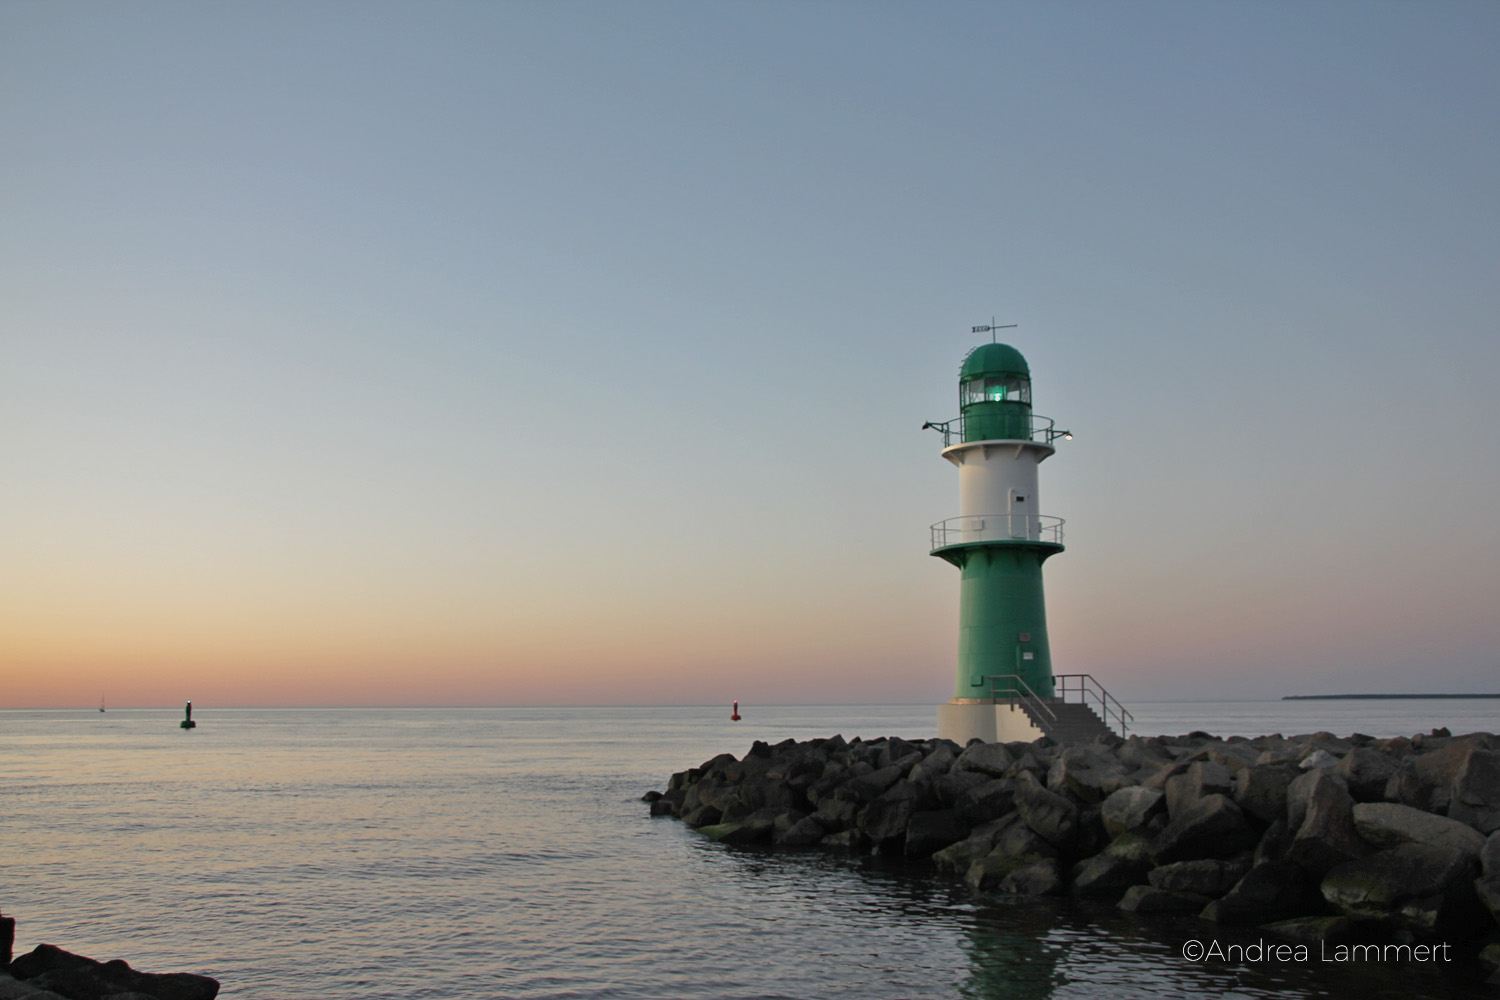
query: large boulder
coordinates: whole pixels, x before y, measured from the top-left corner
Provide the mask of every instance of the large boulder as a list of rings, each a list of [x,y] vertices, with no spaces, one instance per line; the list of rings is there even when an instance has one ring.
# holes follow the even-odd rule
[[[1011,813],[1015,805],[1015,780],[1008,778],[986,778],[979,774],[980,783],[969,788],[959,796],[955,807],[963,819],[972,824],[987,822]]]
[[[1161,813],[1164,809],[1165,797],[1163,791],[1137,786],[1131,786],[1118,789],[1105,798],[1100,806],[1101,821],[1110,837],[1117,837],[1129,830],[1145,826],[1152,817]]]
[[[970,865],[965,876],[965,881],[975,889],[988,890],[996,888],[1002,880],[1017,868],[1030,864],[1036,858],[1020,857],[997,850],[992,850],[983,856],[975,859]]]
[[[1473,882],[1479,866],[1473,857],[1451,848],[1421,844],[1405,844],[1333,867],[1322,880],[1321,893],[1328,902],[1351,918],[1388,923],[1424,933],[1434,933],[1464,912],[1472,900]]]
[[[850,779],[835,791],[834,797],[862,803],[868,802],[881,795],[903,778],[904,773],[899,766],[887,766]]]
[[[917,811],[912,813],[906,828],[905,854],[914,857],[927,857],[963,839],[968,829],[961,821],[957,812],[951,809]]]
[[[1004,776],[1015,760],[1005,744],[1001,743],[972,743],[961,752],[952,766],[952,770],[957,772],[974,771],[994,777]]]
[[[947,773],[939,776],[931,783],[937,802],[948,807],[956,807],[966,792],[991,781],[998,780],[978,771],[959,771],[951,770]]]
[[[1489,910],[1491,915],[1496,921],[1500,921],[1500,875],[1487,875],[1475,880],[1474,887],[1481,903]]]
[[[1205,919],[1228,924],[1258,924],[1294,916],[1305,909],[1307,890],[1306,876],[1300,866],[1291,861],[1271,861],[1253,866],[1223,897],[1207,904],[1200,915]]]
[[[1386,786],[1397,769],[1397,761],[1390,756],[1365,747],[1355,747],[1332,768],[1334,773],[1343,779],[1352,797],[1359,802],[1378,802],[1383,799]]]
[[[830,832],[820,825],[814,817],[797,812],[789,812],[777,817],[773,824],[771,839],[774,844],[787,847],[804,847],[816,845]]]
[[[150,974],[134,970],[125,961],[100,962],[44,944],[12,962],[9,971],[14,978],[25,982],[34,989],[47,990],[73,1000],[91,1000],[131,993],[155,1000],[213,1000],[219,992],[219,982],[209,977],[187,973]]]
[[[1451,784],[1451,795],[1448,813],[1450,817],[1470,825],[1484,835],[1500,830],[1500,752],[1473,748],[1461,763]]]
[[[914,782],[931,784],[939,778],[949,773],[953,766],[957,756],[950,744],[945,741],[937,741],[934,746],[908,773],[908,779]]]
[[[1353,806],[1352,816],[1356,830],[1363,839],[1376,848],[1392,848],[1404,843],[1419,843],[1452,848],[1477,859],[1485,847],[1485,837],[1471,827],[1457,820],[1432,814],[1402,804],[1382,803],[1358,803]]]
[[[1362,856],[1369,852],[1369,847],[1359,836],[1353,822],[1352,811],[1354,803],[1343,781],[1328,770],[1311,772],[1304,820],[1294,835],[1287,857],[1314,875],[1320,875],[1336,865]]]
[[[1186,808],[1157,834],[1153,846],[1153,853],[1159,863],[1208,857],[1233,852],[1253,846],[1257,838],[1246,822],[1244,815],[1233,800],[1222,794],[1212,794],[1201,799]]]
[[[812,817],[821,826],[830,832],[837,832],[849,829],[855,826],[859,811],[859,805],[852,800],[830,797],[820,802]]]
[[[1208,858],[1171,863],[1151,870],[1147,876],[1150,885],[1163,891],[1192,894],[1203,897],[1205,905],[1209,899],[1222,896],[1231,890],[1250,869],[1249,861],[1241,857],[1229,860]]]
[[[1299,917],[1267,923],[1262,928],[1279,936],[1308,945],[1337,944],[1347,943],[1353,941],[1353,931],[1349,920],[1341,916],[1319,916],[1315,917]]]
[[[1058,848],[1066,849],[1072,846],[1078,827],[1078,808],[1066,798],[1046,789],[1028,772],[1023,771],[1016,778],[1016,805],[1022,820],[1031,830]]]
[[[998,885],[999,891],[1003,893],[1032,896],[1053,895],[1059,893],[1063,888],[1063,881],[1057,863],[1054,859],[1038,859],[1014,868],[1001,879]]]
[[[698,828],[699,832],[712,840],[728,844],[743,844],[760,843],[770,840],[774,830],[775,814],[758,813],[736,821],[707,825]]]
[[[1500,875],[1500,830],[1489,835],[1481,852],[1481,862],[1483,874],[1487,875]]]
[[[1058,754],[1048,774],[1047,787],[1054,791],[1067,794],[1086,804],[1096,804],[1126,783],[1126,771],[1105,748],[1092,744],[1082,744],[1068,747]]]
[[[1209,795],[1228,795],[1233,787],[1230,771],[1224,765],[1210,761],[1197,761],[1188,766],[1185,772],[1170,778],[1164,783],[1168,815],[1175,820],[1185,809]]]
[[[1127,888],[1140,883],[1152,866],[1151,839],[1142,833],[1133,831],[1124,834],[1110,843],[1103,851],[1074,865],[1071,877],[1071,890],[1076,895],[1088,897],[1119,897]]]
[[[1210,901],[1208,897],[1190,893],[1170,891],[1147,885],[1136,885],[1128,889],[1118,904],[1119,908],[1128,912],[1145,914],[1158,913],[1180,914],[1200,912]]]
[[[1233,798],[1243,811],[1263,822],[1269,823],[1286,815],[1288,787],[1297,775],[1295,769],[1285,766],[1243,768],[1234,775]]]
[[[975,862],[989,854],[993,849],[993,835],[977,834],[956,842],[935,852],[931,857],[934,866],[941,871],[957,873],[966,873]]]
[[[860,813],[857,821],[858,829],[874,844],[884,852],[902,853],[904,845],[907,826],[914,812],[914,797],[881,797],[869,803]]]

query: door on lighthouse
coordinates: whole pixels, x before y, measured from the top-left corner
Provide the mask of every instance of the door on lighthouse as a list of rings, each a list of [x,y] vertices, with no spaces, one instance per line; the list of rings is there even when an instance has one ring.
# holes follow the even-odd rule
[[[1032,537],[1030,509],[1026,494],[1021,493],[1015,488],[1009,489],[1007,519],[1009,523],[1009,536],[1018,539],[1028,539]]]

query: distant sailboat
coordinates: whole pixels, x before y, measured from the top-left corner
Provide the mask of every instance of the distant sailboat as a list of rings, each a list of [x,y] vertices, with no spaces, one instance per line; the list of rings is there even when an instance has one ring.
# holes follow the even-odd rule
[[[101,700],[99,708],[99,712],[103,713],[106,711],[104,698],[101,695]]]

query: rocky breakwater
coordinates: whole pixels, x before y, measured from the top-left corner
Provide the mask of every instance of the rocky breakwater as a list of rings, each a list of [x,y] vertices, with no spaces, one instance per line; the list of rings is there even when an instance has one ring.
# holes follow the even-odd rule
[[[12,962],[14,918],[0,917],[0,1000],[214,1000],[220,988],[219,982],[209,977],[188,973],[153,974],[137,971],[121,960],[101,962],[44,943]]]
[[[652,815],[676,817],[716,841],[900,855],[963,878],[977,890],[1026,895],[1066,894],[1105,901],[1139,914],[1187,913],[1224,925],[1258,925],[1296,942],[1323,947],[1367,943],[1434,948],[1453,961],[1477,957],[1493,971],[1500,963],[1500,741],[1490,733],[1455,737],[1439,730],[1409,738],[1335,737],[1332,733],[1219,739],[1200,732],[1181,737],[1104,737],[1087,744],[973,742],[965,748],[944,740],[830,738],[755,745],[741,758],[726,753],[672,776],[665,792],[646,792]]]

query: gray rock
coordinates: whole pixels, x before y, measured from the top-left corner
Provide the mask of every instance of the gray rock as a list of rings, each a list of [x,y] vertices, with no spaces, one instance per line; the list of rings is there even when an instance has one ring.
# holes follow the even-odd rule
[[[1205,760],[1225,767],[1229,774],[1233,776],[1249,768],[1254,767],[1260,754],[1259,750],[1247,743],[1233,742],[1222,742],[1205,747]]]
[[[899,766],[888,766],[851,779],[838,788],[834,794],[836,798],[841,798],[857,802],[869,802],[885,792],[904,776]]]
[[[1258,864],[1272,860],[1285,860],[1289,855],[1293,839],[1293,834],[1284,818],[1278,818],[1269,825],[1262,835],[1253,852],[1252,864]]]
[[[988,836],[972,836],[939,850],[932,855],[932,862],[939,870],[956,873],[966,873],[975,862],[988,855],[993,849],[992,839]]]
[[[1016,806],[1023,822],[1033,831],[1056,847],[1065,849],[1071,846],[1078,827],[1078,811],[1076,806],[1065,798],[1042,787],[1029,772],[1020,772],[1016,782]]]
[[[856,825],[859,808],[854,800],[829,798],[821,802],[811,817],[831,833],[849,829]]]
[[[819,844],[828,833],[816,820],[813,816],[802,815],[798,818],[791,818],[797,814],[787,813],[777,818],[773,825],[772,842],[778,845],[788,847],[804,847]]]
[[[1129,830],[1144,826],[1152,816],[1163,812],[1166,797],[1162,791],[1138,786],[1119,788],[1103,800],[1100,807],[1101,821],[1110,837],[1117,837]]]
[[[997,830],[994,837],[994,845],[997,850],[1018,857],[1057,857],[1058,848],[1034,831],[1022,821],[1018,814],[1012,814],[1010,820]]]
[[[1059,893],[1063,888],[1063,883],[1056,860],[1051,859],[1038,859],[1014,868],[1001,879],[998,885],[999,891],[1003,893],[1031,896],[1053,895]]]
[[[1440,789],[1421,777],[1414,758],[1407,758],[1400,761],[1387,783],[1383,796],[1386,801],[1410,806],[1425,811],[1446,810],[1448,797],[1447,788]]]
[[[1263,924],[1263,929],[1282,937],[1308,945],[1325,943],[1334,944],[1346,943],[1352,940],[1351,925],[1347,918],[1339,916],[1322,916],[1318,917],[1300,917]]]
[[[914,800],[910,798],[889,799],[881,798],[869,803],[859,814],[857,826],[866,837],[881,850],[899,853],[904,850],[904,842],[907,826],[914,811]]]
[[[1488,750],[1472,749],[1460,765],[1451,784],[1451,796],[1448,812],[1449,817],[1468,824],[1486,835],[1500,829],[1500,753]]]
[[[938,802],[945,806],[954,807],[958,805],[963,795],[970,790],[995,779],[981,772],[975,771],[951,771],[936,778],[932,787]]]
[[[1255,763],[1257,767],[1272,767],[1284,765],[1294,765],[1298,764],[1303,754],[1299,748],[1291,747],[1279,747],[1263,751],[1258,757]]]
[[[827,848],[850,851],[862,852],[868,849],[869,844],[862,832],[857,829],[849,829],[829,834],[824,837],[819,845]]]
[[[967,747],[958,757],[952,767],[953,771],[976,771],[994,777],[1002,777],[1016,760],[1004,744],[1000,743],[975,743]]]
[[[1433,897],[1447,897],[1457,903],[1466,892],[1472,892],[1472,882],[1479,866],[1473,858],[1450,848],[1418,844],[1406,844],[1333,867],[1321,883],[1321,893],[1328,902],[1351,918],[1395,922],[1431,932],[1444,915],[1428,901]]]
[[[1339,759],[1322,748],[1315,750],[1303,758],[1298,766],[1304,770],[1310,770],[1335,767]]]
[[[1288,788],[1297,773],[1291,768],[1282,766],[1243,768],[1234,777],[1233,798],[1244,812],[1264,822],[1269,823],[1286,815]]]
[[[1315,876],[1320,876],[1335,865],[1361,857],[1369,852],[1369,848],[1357,833],[1352,816],[1353,801],[1342,780],[1327,770],[1311,771],[1312,781],[1306,804],[1306,816],[1295,834],[1287,857]]]
[[[1493,875],[1500,874],[1500,830],[1488,836],[1481,854],[1482,871],[1486,875]]]
[[[1120,909],[1130,912],[1146,914],[1153,913],[1165,913],[1176,914],[1200,912],[1210,901],[1208,897],[1190,893],[1170,891],[1146,885],[1136,885],[1127,890],[1118,905]]]
[[[1208,899],[1222,896],[1231,890],[1248,872],[1250,865],[1246,860],[1225,860],[1212,858],[1178,862],[1156,868],[1147,873],[1150,886],[1169,892],[1194,894],[1205,898],[1205,905]]]
[[[1376,848],[1392,848],[1404,843],[1419,843],[1452,848],[1477,859],[1485,848],[1486,838],[1471,827],[1457,820],[1428,813],[1406,805],[1383,803],[1358,803],[1353,806],[1352,815],[1356,830],[1363,839]]]
[[[1248,826],[1240,809],[1231,799],[1222,794],[1212,794],[1189,806],[1157,835],[1153,845],[1153,852],[1160,863],[1208,857],[1233,852],[1253,846],[1257,837]]]
[[[997,888],[1003,880],[1015,870],[1033,864],[1038,858],[1012,855],[997,849],[971,863],[964,880],[974,888],[984,890]]]
[[[700,804],[695,808],[685,811],[681,815],[682,821],[689,826],[696,828],[720,823],[723,817],[721,812],[717,807],[707,804]]]
[[[912,813],[906,828],[905,855],[917,857],[926,857],[963,839],[967,832],[967,827],[961,822],[955,809],[920,811]]]
[[[981,784],[968,789],[959,797],[956,807],[963,819],[976,824],[996,819],[1013,811],[1015,806],[1015,779],[1003,778],[986,779],[980,774]]]
[[[1500,875],[1488,875],[1475,880],[1474,887],[1481,903],[1489,910],[1491,915],[1495,920],[1500,921]]]
[[[213,1000],[219,990],[219,983],[209,977],[185,973],[150,974],[137,971],[121,960],[100,962],[44,944],[15,960],[8,970],[13,977],[34,986],[73,998],[97,997],[101,998],[130,993],[143,994],[154,1000]]]
[[[1294,834],[1302,825],[1306,816],[1308,800],[1313,787],[1323,769],[1315,769],[1299,775],[1290,782],[1287,791],[1287,811],[1286,816],[1289,828]]]
[[[1387,755],[1369,748],[1357,747],[1344,756],[1332,770],[1343,779],[1352,797],[1359,802],[1377,802],[1383,799],[1386,786],[1397,769],[1397,761]]]
[[[1480,965],[1490,975],[1485,981],[1487,985],[1493,985],[1500,986],[1500,942],[1495,942],[1486,945],[1481,949],[1478,958]]]
[[[1165,784],[1166,805],[1169,817],[1175,819],[1189,806],[1210,795],[1228,795],[1233,789],[1232,779],[1229,771],[1224,765],[1208,761],[1198,761],[1193,763],[1181,774],[1168,779]]]
[[[1098,854],[1079,862],[1072,870],[1071,889],[1075,895],[1087,897],[1117,897],[1127,889],[1141,881],[1152,866],[1150,838],[1138,832],[1129,832],[1118,838]]]
[[[745,844],[765,842],[770,839],[774,826],[774,817],[758,817],[732,822],[701,826],[698,831],[712,840],[729,844]]]
[[[1307,894],[1305,876],[1299,865],[1289,861],[1273,861],[1253,866],[1223,897],[1206,905],[1200,915],[1205,919],[1227,924],[1258,924],[1293,916],[1303,909]]]
[[[1096,744],[1082,744],[1068,747],[1058,754],[1048,774],[1047,787],[1056,792],[1069,794],[1085,804],[1096,804],[1124,784],[1125,771],[1106,749]]]

